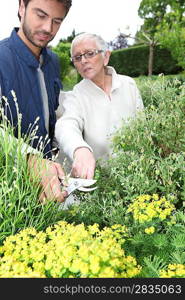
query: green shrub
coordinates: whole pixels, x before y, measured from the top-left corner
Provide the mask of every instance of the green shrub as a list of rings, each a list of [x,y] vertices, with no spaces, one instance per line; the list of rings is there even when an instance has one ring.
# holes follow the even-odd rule
[[[60,66],[60,72],[61,80],[65,80],[64,79],[67,75],[69,72],[71,64],[70,57],[70,44],[68,43],[59,43],[57,46],[52,48],[53,51],[58,55]]]
[[[118,73],[130,76],[135,77],[142,75],[148,75],[148,68],[149,46],[133,46],[135,47],[130,47],[126,49],[117,50],[112,52],[110,59],[110,65],[114,67]],[[157,45],[154,50],[154,55],[153,74],[161,74],[159,73],[168,74],[175,74],[183,70],[178,66],[176,61],[172,57],[170,53],[167,49],[161,48]]]

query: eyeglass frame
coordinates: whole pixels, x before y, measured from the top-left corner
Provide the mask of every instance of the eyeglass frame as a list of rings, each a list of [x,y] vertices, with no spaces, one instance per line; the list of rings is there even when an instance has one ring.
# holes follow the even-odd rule
[[[73,63],[77,62],[77,63],[82,61],[82,59],[83,55],[86,59],[90,59],[94,57],[98,54],[106,51],[102,50],[103,49],[93,49],[91,50],[90,50],[84,53],[77,55],[74,56],[70,58]],[[90,52],[94,52],[94,55],[90,57],[86,57],[87,53],[88,53]],[[79,61],[75,61],[74,58],[76,57],[80,57],[80,60]]]

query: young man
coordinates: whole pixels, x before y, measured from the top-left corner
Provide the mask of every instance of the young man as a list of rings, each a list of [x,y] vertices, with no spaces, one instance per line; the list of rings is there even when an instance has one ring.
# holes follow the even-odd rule
[[[36,154],[30,154],[28,160],[28,164],[32,172],[39,176],[42,187],[41,200],[48,198],[53,198],[59,201],[64,201],[66,193],[61,191],[59,178],[64,175],[63,171],[60,165],[48,159],[52,157],[52,144],[56,119],[55,112],[58,106],[58,98],[61,85],[59,74],[59,65],[56,55],[46,48],[48,44],[55,36],[59,29],[71,6],[72,0],[19,0],[19,10],[18,14],[20,21],[20,28],[15,28],[10,37],[0,42],[0,97],[5,96],[8,100],[8,107],[1,99],[2,105],[5,105],[7,116],[15,130],[15,135],[17,138],[17,110],[11,91],[14,91],[17,99],[19,112],[22,116],[21,129],[21,134],[25,135],[29,133],[31,127],[37,119],[37,129],[35,137],[30,146],[39,150],[42,144],[44,151],[44,158],[39,169],[38,167],[38,160]]]

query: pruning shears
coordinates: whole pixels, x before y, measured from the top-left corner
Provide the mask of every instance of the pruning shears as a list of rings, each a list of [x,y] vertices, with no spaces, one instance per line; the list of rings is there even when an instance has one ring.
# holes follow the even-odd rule
[[[67,180],[67,187],[64,189],[68,192],[68,196],[76,190],[82,191],[85,192],[89,192],[94,190],[98,187],[89,187],[96,183],[96,180],[90,179],[75,178],[69,177]]]
[[[76,178],[68,177],[66,176],[63,180],[59,180],[61,181],[61,184],[66,191],[67,191],[68,195],[64,203],[61,203],[60,206],[61,209],[66,209],[71,205],[77,203],[75,204],[79,204],[79,200],[75,198],[76,197],[71,194],[76,190],[84,192],[89,192],[94,190],[98,188],[96,187],[90,187],[97,182],[95,181],[97,180],[89,179]],[[64,184],[65,182],[65,186]]]

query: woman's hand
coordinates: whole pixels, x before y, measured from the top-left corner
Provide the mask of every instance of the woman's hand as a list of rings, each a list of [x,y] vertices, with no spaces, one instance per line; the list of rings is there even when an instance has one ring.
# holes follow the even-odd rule
[[[93,153],[87,148],[83,147],[76,149],[74,155],[74,159],[72,167],[72,176],[87,179],[92,179],[94,176],[95,167],[96,163]]]

